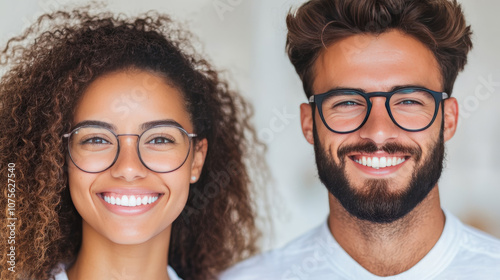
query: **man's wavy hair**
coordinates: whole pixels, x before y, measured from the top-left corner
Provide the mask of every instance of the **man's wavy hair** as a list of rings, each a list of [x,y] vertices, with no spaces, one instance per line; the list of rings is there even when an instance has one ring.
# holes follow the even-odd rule
[[[290,60],[302,81],[304,90],[307,97],[313,94],[313,85],[315,76],[314,69],[314,62],[328,46],[350,36],[360,34],[372,34],[377,35],[392,30],[398,30],[417,39],[432,51],[440,67],[445,92],[452,94],[453,86],[459,72],[462,71],[467,61],[467,55],[472,47],[470,26],[467,26],[461,6],[454,0],[311,0],[302,5],[294,13],[290,12],[286,19],[288,31],[286,45],[286,50]]]
[[[89,84],[104,74],[124,69],[140,69],[161,75],[183,93],[194,128],[200,139],[206,138],[209,144],[203,171],[197,183],[191,185],[187,205],[179,218],[173,222],[168,264],[184,279],[215,279],[218,273],[240,260],[256,252],[256,241],[261,234],[256,230],[254,205],[249,192],[250,180],[246,164],[261,165],[263,146],[257,140],[255,131],[249,122],[253,110],[238,93],[229,89],[228,84],[210,64],[196,53],[190,42],[194,37],[171,21],[168,16],[151,12],[134,19],[105,13],[91,14],[87,8],[68,12],[61,11],[43,15],[23,35],[10,39],[0,54],[0,65],[5,72],[0,83],[0,181],[4,187],[8,181],[8,163],[15,163],[15,215],[17,219],[15,233],[16,273],[7,270],[10,231],[5,218],[9,212],[8,197],[10,193],[6,187],[2,188],[0,200],[2,223],[0,227],[1,279],[52,279],[51,270],[59,263],[71,264],[76,258],[81,242],[81,218],[72,203],[69,193],[66,163],[67,148],[62,136],[70,130],[75,106]]]

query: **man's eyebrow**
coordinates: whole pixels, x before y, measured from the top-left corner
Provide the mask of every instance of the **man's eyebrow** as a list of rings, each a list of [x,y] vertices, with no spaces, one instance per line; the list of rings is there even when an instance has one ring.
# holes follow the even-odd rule
[[[72,130],[84,126],[98,126],[103,127],[112,131],[116,131],[116,126],[115,126],[112,124],[106,122],[93,120],[87,120],[80,122],[75,125]]]
[[[421,88],[425,88],[427,87],[417,84],[406,84],[404,85],[400,85],[394,86],[387,92],[390,92],[405,88],[414,87]],[[325,93],[330,91],[337,90],[342,90],[351,91],[351,90],[367,93],[364,89],[359,88],[347,87],[333,87],[326,91],[325,92]],[[376,91],[379,92],[383,92],[381,91]]]
[[[140,127],[142,131],[144,131],[152,127],[160,125],[171,125],[183,128],[177,121],[170,119],[166,119],[162,120],[159,120],[143,123]]]
[[[409,84],[405,85],[401,85],[395,86],[390,90],[393,91],[394,91],[405,88],[426,88],[428,87],[418,84]]]

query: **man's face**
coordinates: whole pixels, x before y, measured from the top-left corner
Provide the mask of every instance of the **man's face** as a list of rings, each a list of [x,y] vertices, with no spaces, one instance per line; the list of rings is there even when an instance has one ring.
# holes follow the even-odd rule
[[[330,192],[350,214],[360,219],[380,223],[392,222],[407,214],[424,199],[437,183],[441,173],[444,154],[444,141],[450,139],[455,131],[457,110],[455,98],[445,102],[445,119],[440,107],[437,117],[432,126],[422,132],[406,132],[393,123],[385,107],[385,97],[375,97],[370,99],[373,105],[370,115],[364,126],[354,132],[346,134],[338,134],[330,131],[322,122],[317,110],[312,111],[309,104],[301,104],[302,129],[307,140],[315,146],[316,159],[320,178]],[[416,86],[423,87],[436,91],[442,91],[442,78],[437,61],[431,51],[419,41],[396,31],[390,31],[376,37],[371,35],[357,35],[349,37],[330,46],[321,55],[314,64],[315,77],[313,88],[314,94],[320,94],[334,88],[345,88],[360,89],[366,92],[391,91],[394,87],[405,86]],[[391,167],[375,168],[363,165],[363,160],[391,161]]]

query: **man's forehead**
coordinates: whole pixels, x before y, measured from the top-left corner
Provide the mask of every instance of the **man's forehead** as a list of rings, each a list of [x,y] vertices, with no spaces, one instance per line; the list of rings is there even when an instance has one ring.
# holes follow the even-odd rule
[[[439,67],[434,55],[424,44],[412,37],[395,30],[375,36],[368,34],[353,35],[328,46],[319,56],[314,65],[314,77],[313,92],[317,94],[328,90],[334,87],[349,87],[362,88],[366,91],[387,91],[396,86],[407,84],[423,84],[430,87],[440,87],[434,89],[441,90],[442,78]]]

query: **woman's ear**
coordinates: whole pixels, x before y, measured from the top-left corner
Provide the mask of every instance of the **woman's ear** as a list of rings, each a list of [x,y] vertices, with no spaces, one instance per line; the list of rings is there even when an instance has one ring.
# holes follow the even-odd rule
[[[451,98],[445,100],[444,103],[444,140],[447,141],[451,139],[454,135],[456,131],[457,127],[458,120],[459,114],[458,103],[456,99],[456,98],[451,97]]]
[[[197,182],[201,174],[208,148],[208,143],[206,139],[201,139],[203,140],[196,141],[196,143],[194,147],[194,151],[193,161],[191,167],[191,178],[190,182],[193,183]]]

